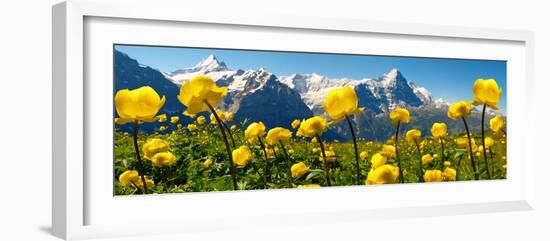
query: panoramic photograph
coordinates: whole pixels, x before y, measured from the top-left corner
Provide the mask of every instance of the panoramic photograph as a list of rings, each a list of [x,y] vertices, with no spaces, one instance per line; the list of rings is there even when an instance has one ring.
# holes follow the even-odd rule
[[[431,182],[452,182],[507,179],[506,154],[506,61],[488,60],[297,52],[114,44],[113,49],[113,114],[114,134],[113,175],[114,195],[129,195],[298,188],[322,188],[340,186],[403,184],[427,185]]]

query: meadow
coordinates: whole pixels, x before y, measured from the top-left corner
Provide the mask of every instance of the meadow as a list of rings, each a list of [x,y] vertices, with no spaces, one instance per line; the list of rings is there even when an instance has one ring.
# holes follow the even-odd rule
[[[371,185],[405,183],[469,181],[506,178],[506,131],[504,118],[498,115],[489,120],[488,126],[477,123],[468,123],[468,117],[475,106],[480,107],[485,118],[486,107],[496,109],[502,91],[493,79],[477,79],[473,85],[473,100],[461,101],[449,105],[448,118],[464,123],[464,132],[458,135],[448,135],[445,123],[434,123],[429,133],[422,133],[417,129],[400,129],[413,118],[405,107],[395,107],[387,116],[387,121],[392,123],[396,133],[383,142],[355,138],[354,133],[360,126],[354,125],[352,117],[364,110],[357,103],[357,97],[352,88],[347,87],[335,88],[329,92],[323,105],[327,115],[294,120],[289,129],[278,127],[267,129],[263,123],[254,120],[234,121],[234,114],[217,109],[218,102],[227,94],[227,88],[216,86],[214,81],[205,76],[198,76],[182,85],[179,96],[159,96],[153,88],[146,86],[132,90],[122,90],[116,93],[114,100],[118,117],[114,120],[116,125],[132,125],[131,131],[126,132],[116,129],[114,135],[114,185],[115,195],[149,194],[291,188],[318,188],[331,186]],[[177,116],[158,115],[167,98],[178,98],[186,110],[183,114],[194,121],[187,125]],[[342,121],[347,122],[351,132],[350,141],[344,142],[323,140],[323,135],[331,126]],[[158,122],[162,124],[160,131],[149,134],[139,131],[139,126],[149,122]],[[471,126],[482,125],[482,132],[470,133]]]

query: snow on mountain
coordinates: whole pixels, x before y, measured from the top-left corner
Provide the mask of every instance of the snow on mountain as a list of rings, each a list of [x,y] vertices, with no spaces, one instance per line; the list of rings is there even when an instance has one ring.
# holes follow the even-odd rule
[[[430,92],[425,87],[417,87],[412,81],[408,81],[398,69],[394,68],[378,79],[365,78],[361,79],[337,78],[330,78],[315,73],[307,74],[296,74],[278,77],[262,68],[255,70],[230,70],[223,61],[219,61],[214,55],[210,55],[191,68],[184,68],[164,75],[178,86],[198,75],[207,75],[216,81],[218,85],[228,87],[229,93],[225,101],[225,108],[236,109],[238,105],[233,98],[248,95],[263,87],[270,78],[287,86],[292,90],[298,93],[304,103],[316,114],[322,114],[322,104],[329,90],[335,87],[350,86],[355,88],[361,103],[376,113],[387,112],[398,106],[420,107],[425,105],[438,106],[443,106],[443,103],[435,102]]]

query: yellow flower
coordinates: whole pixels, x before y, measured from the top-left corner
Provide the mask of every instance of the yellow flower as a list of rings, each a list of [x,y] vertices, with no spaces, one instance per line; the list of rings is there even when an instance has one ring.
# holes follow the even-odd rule
[[[161,139],[155,138],[151,139],[148,139],[146,143],[143,146],[144,158],[148,160],[152,160],[153,156],[158,153],[160,152],[164,152],[168,151],[168,143],[165,141]]]
[[[443,179],[446,181],[456,181],[456,170],[452,168],[448,167],[443,171]]]
[[[115,124],[119,125],[123,125],[131,122],[131,120],[129,120],[121,118],[115,118],[115,121],[114,119]]]
[[[232,121],[234,118],[234,113],[230,112],[228,112],[227,111],[226,116],[227,121]]]
[[[316,138],[312,138],[311,141],[312,144],[317,144],[317,142],[318,142]]]
[[[123,186],[127,186],[132,183],[136,183],[137,181],[140,177],[138,172],[134,170],[125,170],[119,177],[119,181]]]
[[[397,107],[399,108],[396,108],[392,111],[390,113],[390,118],[393,124],[396,125],[397,125],[398,122],[403,123],[409,123],[410,121],[410,115],[407,109],[401,108]]]
[[[380,153],[384,156],[388,158],[391,157],[395,157],[396,155],[396,150],[395,146],[391,145],[386,145],[384,144]]]
[[[292,136],[292,132],[287,129],[281,127],[277,127],[272,129],[267,133],[266,140],[267,144],[272,146],[277,145],[280,143],[288,143],[290,139]]]
[[[162,114],[157,116],[158,122],[166,122],[167,119],[167,115],[166,114]]]
[[[503,128],[505,123],[503,117],[499,115],[497,115],[494,117],[489,121],[490,127],[493,132],[497,132]]]
[[[297,163],[292,165],[291,168],[291,176],[294,177],[299,177],[303,175],[308,172],[309,172],[309,168],[307,167],[305,163],[301,162],[299,162]]]
[[[295,119],[291,124],[292,128],[294,129],[298,128],[301,122],[301,120],[297,119]]]
[[[178,125],[177,123],[177,128],[180,129],[182,128],[182,124],[180,122]]]
[[[366,160],[368,157],[368,152],[366,151],[362,151],[359,155],[361,159]]]
[[[170,152],[158,152],[160,153],[156,153],[151,159],[152,163],[157,166],[165,166],[173,164],[176,160],[176,156]]]
[[[207,168],[211,166],[213,162],[212,159],[208,159],[203,162],[203,166]]]
[[[326,98],[323,103],[323,107],[330,118],[336,122],[341,120],[347,115],[353,115],[361,113],[363,110],[363,108],[358,108],[358,98],[353,88],[349,86],[338,88],[334,88],[329,91]]]
[[[170,120],[170,123],[175,124],[179,121],[179,117],[177,116],[172,116]]]
[[[249,161],[251,160],[252,156],[252,154],[248,146],[242,146],[234,150],[233,151],[232,153],[233,161],[238,168],[242,168],[246,166]]]
[[[234,132],[235,131],[237,130],[237,126],[236,125],[232,125],[230,128],[230,130]]]
[[[447,127],[445,123],[434,123],[431,129],[431,132],[433,136],[437,138],[444,137],[447,135]]]
[[[460,101],[450,105],[447,113],[448,117],[454,120],[467,117],[470,114],[471,110],[471,103],[464,101]]]
[[[375,169],[387,163],[387,159],[388,158],[379,153],[375,153],[371,158],[371,168],[374,169]]]
[[[265,133],[266,128],[264,124],[261,122],[252,122],[247,128],[244,133],[246,138],[247,138],[247,142],[253,145],[257,142],[259,137],[262,137]]]
[[[180,102],[188,108],[184,111],[184,115],[190,116],[192,117],[198,113],[209,110],[209,108],[206,103],[207,103],[214,108],[218,103],[227,93],[227,87],[218,87],[214,81],[208,76],[199,75],[194,77],[190,81],[183,84],[177,97]]]
[[[428,154],[426,154],[422,156],[421,161],[422,159],[422,164],[425,165],[426,165],[432,162],[434,158],[433,159],[432,155]]]
[[[439,170],[426,170],[424,174],[424,181],[427,182],[439,182],[443,181],[443,175],[441,171]]]
[[[469,148],[468,138],[466,137],[458,137],[460,138],[456,138],[455,142],[456,142],[458,147],[461,148]],[[472,150],[476,150],[477,148],[474,138],[471,138]]]
[[[484,104],[493,109],[498,109],[497,105],[500,99],[502,92],[502,90],[494,79],[477,79],[474,84],[473,87],[474,100],[473,105],[479,105]]]
[[[321,135],[323,133],[327,130],[327,120],[324,118],[318,116],[314,116],[301,122],[299,129],[299,132],[300,130],[302,136],[307,137],[312,137],[317,135]]]
[[[206,118],[203,116],[199,116],[198,118],[197,116],[196,123],[199,125],[204,125],[206,122]]]
[[[226,113],[220,110],[216,109],[216,113],[222,122],[226,121],[227,120]],[[213,113],[212,115],[211,113],[210,118],[210,124],[216,125],[217,124],[218,124],[216,119]]]
[[[326,158],[327,162],[334,162],[336,159],[336,155],[334,151],[326,150],[325,153]],[[324,162],[325,158],[324,160],[323,156],[321,152],[320,155],[319,160],[323,162]]]
[[[421,131],[416,129],[412,129],[406,132],[406,140],[411,143],[413,143],[421,137]]]
[[[297,188],[318,188],[322,187],[318,184],[306,184],[302,185],[298,185]]]
[[[161,126],[160,125],[159,130],[162,131],[166,130],[166,126]]]
[[[151,122],[156,121],[155,116],[163,106],[166,100],[165,95],[161,98],[154,89],[148,86],[144,86],[133,90],[124,89],[117,92],[115,96],[115,104],[116,110],[120,118],[131,121],[138,121]]]
[[[451,163],[450,161],[445,161],[444,163],[444,167],[450,167]]]
[[[197,126],[194,124],[189,124],[188,123],[187,128],[189,131],[193,131],[196,130]]]
[[[365,179],[365,184],[368,185],[377,184],[381,184],[396,183],[398,179],[399,175],[399,168],[389,164],[385,164],[375,169],[371,169],[368,174],[366,181]]]
[[[487,149],[490,149],[494,144],[494,140],[490,137],[485,137],[485,145]]]
[[[148,190],[149,189],[154,186],[154,181],[148,177],[144,176],[145,180]],[[144,186],[141,178],[139,178],[135,183],[135,184],[138,188],[143,189]]]

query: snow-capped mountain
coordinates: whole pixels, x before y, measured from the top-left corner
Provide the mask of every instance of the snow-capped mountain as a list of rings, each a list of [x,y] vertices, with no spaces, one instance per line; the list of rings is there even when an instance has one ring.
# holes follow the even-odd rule
[[[179,115],[184,123],[192,120],[181,115],[185,108],[176,98],[183,83],[198,75],[206,75],[215,80],[217,84],[228,88],[228,94],[217,107],[235,113],[234,123],[240,123],[245,120],[252,121],[262,121],[269,129],[278,126],[289,128],[292,120],[306,118],[316,115],[325,115],[322,104],[329,90],[335,87],[350,86],[354,88],[359,100],[359,106],[366,109],[363,113],[352,117],[356,126],[356,135],[360,138],[383,141],[396,131],[388,120],[387,113],[397,106],[406,106],[415,117],[404,129],[415,127],[429,134],[429,129],[434,122],[446,121],[450,133],[462,131],[463,127],[460,123],[447,118],[447,102],[441,98],[435,99],[427,88],[417,86],[411,81],[407,80],[399,70],[392,69],[382,76],[377,78],[352,79],[348,78],[330,78],[315,73],[305,74],[298,73],[288,76],[278,76],[262,68],[255,70],[230,69],[224,62],[211,55],[206,58],[193,67],[185,68],[169,73],[164,73],[142,64],[123,53],[115,50],[115,91],[127,88],[131,89],[146,85],[153,87],[162,96],[166,96],[166,103],[160,112],[170,115]],[[349,140],[349,128],[343,122],[331,127],[323,136],[328,140]],[[144,123],[140,130],[146,132],[159,131],[160,123]],[[469,117],[472,122],[479,122],[480,114],[476,112]],[[130,125],[117,128],[130,129]]]
[[[239,103],[236,102],[235,97],[242,97],[252,93],[266,84],[266,78],[271,78],[275,81],[283,84],[299,94],[302,101],[314,114],[319,115],[323,113],[322,104],[329,90],[335,87],[352,86],[358,94],[360,105],[376,113],[386,113],[397,106],[419,107],[433,104],[434,100],[430,92],[425,88],[416,86],[413,82],[409,81],[396,69],[392,69],[383,76],[375,79],[370,78],[358,79],[341,78],[337,79],[331,79],[315,73],[307,74],[296,74],[278,77],[262,68],[258,70],[230,70],[223,61],[219,61],[214,55],[210,55],[191,68],[185,68],[169,73],[165,73],[166,77],[178,86],[197,75],[207,75],[216,81],[219,85],[228,87],[230,93],[224,102],[226,108],[234,111],[238,110]],[[436,106],[443,107],[441,104]]]

